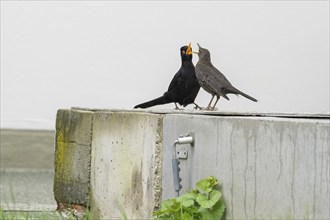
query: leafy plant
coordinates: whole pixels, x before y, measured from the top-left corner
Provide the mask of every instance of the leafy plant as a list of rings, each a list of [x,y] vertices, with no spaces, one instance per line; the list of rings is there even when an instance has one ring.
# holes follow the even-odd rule
[[[219,185],[219,181],[215,177],[211,176],[201,180],[196,184],[196,188],[191,191],[176,198],[170,199],[162,202],[159,210],[154,212],[155,219],[174,219],[189,220],[194,219],[198,220],[211,219],[220,219],[224,216],[225,206],[224,201],[221,199],[222,195],[220,191],[215,188]]]

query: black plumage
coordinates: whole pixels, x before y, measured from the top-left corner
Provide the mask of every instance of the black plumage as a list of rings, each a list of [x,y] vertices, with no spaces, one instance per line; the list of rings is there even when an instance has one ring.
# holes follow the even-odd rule
[[[181,61],[182,61],[181,67],[175,75],[170,84],[167,91],[162,96],[152,100],[135,106],[134,108],[146,108],[151,107],[156,105],[160,105],[174,102],[177,110],[178,108],[177,103],[185,107],[190,104],[194,104],[198,108],[200,107],[195,103],[195,99],[200,89],[200,86],[197,79],[195,72],[195,68],[192,62],[192,49],[190,45],[184,46],[180,48]]]

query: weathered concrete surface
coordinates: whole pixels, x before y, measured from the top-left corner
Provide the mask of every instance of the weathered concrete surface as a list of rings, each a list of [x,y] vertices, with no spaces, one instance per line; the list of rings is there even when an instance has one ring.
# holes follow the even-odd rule
[[[195,147],[179,146],[189,148],[188,160],[181,160],[181,175],[183,179],[183,192],[190,190],[199,179],[212,175],[218,177],[222,182],[222,187],[227,209],[227,219],[329,219],[330,213],[329,209],[330,205],[330,129],[329,120],[297,119],[258,117],[249,118],[241,117],[227,117],[183,115],[164,115],[164,137],[163,168],[171,167],[172,152],[170,147],[176,138],[191,131],[195,133]],[[174,196],[171,169],[163,169],[163,200]]]
[[[71,203],[75,204],[88,205],[89,201],[90,183],[91,144],[93,115],[94,112],[74,110],[60,110],[57,112],[56,127],[55,162],[54,196],[57,203]]]
[[[205,113],[166,112],[103,110],[84,110],[73,109],[59,111],[57,125],[57,141],[56,162],[57,160],[55,183],[59,179],[58,190],[62,189],[61,199],[65,200],[74,198],[78,201],[89,201],[88,192],[91,197],[91,208],[96,217],[102,219],[121,218],[125,216],[129,219],[143,219],[151,217],[153,209],[158,206],[160,201],[174,196],[173,182],[171,162],[173,142],[181,135],[191,132],[195,132],[195,144],[192,149],[189,145],[177,146],[189,149],[187,160],[181,160],[181,175],[183,179],[183,192],[190,190],[199,179],[214,175],[222,181],[222,188],[227,208],[226,219],[330,219],[330,124],[329,117],[325,115],[286,115],[238,114],[217,115]],[[77,190],[84,193],[80,197],[69,193]]]
[[[94,114],[93,131],[92,154],[91,192],[92,198],[92,210],[97,219],[123,219],[125,215],[129,219],[147,219],[151,217],[155,207],[159,206],[161,199],[162,139],[163,141],[162,132],[163,127],[162,122],[163,116],[155,114],[127,113],[114,112],[102,113],[103,112]]]

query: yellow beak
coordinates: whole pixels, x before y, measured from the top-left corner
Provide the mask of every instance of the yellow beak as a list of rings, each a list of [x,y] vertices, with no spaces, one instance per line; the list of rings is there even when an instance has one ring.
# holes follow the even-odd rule
[[[187,56],[188,55],[191,55],[192,53],[191,43],[190,42],[186,51]]]

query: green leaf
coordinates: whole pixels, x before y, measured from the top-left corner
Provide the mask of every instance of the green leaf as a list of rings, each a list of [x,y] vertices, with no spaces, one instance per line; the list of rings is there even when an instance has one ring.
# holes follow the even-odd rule
[[[197,206],[197,204],[189,207],[183,207],[183,209],[184,211],[189,213],[192,214],[196,214],[198,211],[200,207],[201,206]]]
[[[162,202],[161,207],[159,210],[154,212],[154,215],[160,217],[165,216],[169,216],[174,213],[179,211],[181,206],[179,202],[174,199],[170,199]]]
[[[212,190],[214,186],[215,186],[219,183],[217,179],[215,177],[211,176],[207,178],[199,181],[196,185],[196,186],[205,192],[208,193]]]
[[[196,201],[202,206],[200,207],[206,208],[210,208],[214,206],[219,200],[221,198],[221,194],[220,191],[216,190],[212,190],[209,196],[209,199],[206,195],[202,194],[199,194],[196,199]]]
[[[218,190],[213,190],[210,194],[210,200],[212,200],[216,202],[219,201],[222,196],[221,192]]]
[[[181,216],[181,220],[193,220],[193,216],[186,212]]]
[[[181,196],[177,198],[177,201],[181,203],[184,207],[189,207],[193,205],[194,205],[195,201],[195,199],[197,196],[197,194],[193,192],[189,192],[185,194],[184,194]]]
[[[225,204],[221,199],[222,193],[218,190],[214,189],[219,182],[215,177],[211,176],[207,178],[200,181],[196,184],[197,188],[193,189],[192,191],[182,195],[180,197],[164,201],[163,201],[159,210],[154,212],[155,219],[173,219],[190,220],[213,219],[219,219],[223,216],[225,209]]]
[[[223,201],[221,200],[220,200],[210,209],[206,209],[201,207],[198,213],[200,214],[202,220],[215,219],[221,219],[224,213],[225,209],[225,205]]]
[[[165,209],[171,211],[171,212],[175,212],[179,211],[181,206],[179,202],[177,201],[175,200],[177,199],[169,199],[171,200],[167,200],[161,205],[164,206]]]
[[[192,200],[186,200],[182,202],[182,206],[187,207],[189,207],[195,204],[193,203],[196,201]]]

